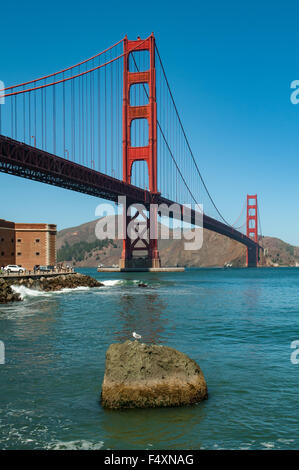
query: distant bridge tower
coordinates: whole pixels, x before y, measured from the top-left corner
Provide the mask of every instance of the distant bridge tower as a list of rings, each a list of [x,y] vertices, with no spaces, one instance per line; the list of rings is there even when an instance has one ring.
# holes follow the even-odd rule
[[[258,212],[257,199],[257,195],[247,195],[247,201],[246,224],[246,233],[249,238],[258,243]],[[258,263],[259,257],[259,250],[258,246],[254,247],[247,247],[247,267],[256,267]]]
[[[123,180],[127,183],[131,183],[132,168],[135,162],[144,160],[147,164],[149,180],[149,190],[153,198],[157,193],[157,114],[156,91],[155,48],[155,39],[153,34],[145,41],[139,38],[134,41],[129,41],[126,37],[124,40],[124,65],[123,88]],[[127,235],[123,242],[123,249],[120,264],[120,268],[136,268],[133,256],[134,252],[145,253],[142,262],[142,267],[159,267],[161,266],[158,250],[158,243],[157,239],[150,239],[150,237],[132,240]],[[148,145],[140,147],[133,147],[131,137],[131,126],[134,119],[146,119],[148,123]],[[149,51],[150,66],[148,71],[129,72],[129,60],[130,52],[134,50],[134,52],[141,51]],[[147,105],[137,106],[131,106],[130,101],[130,87],[136,84],[148,84],[149,94],[149,100]],[[124,222],[125,228],[134,219],[136,219],[136,215],[130,216],[124,214]],[[157,213],[151,215],[151,222],[157,229]],[[148,229],[150,226],[150,222],[146,214],[141,213]],[[127,201],[127,205],[134,203],[136,201]]]

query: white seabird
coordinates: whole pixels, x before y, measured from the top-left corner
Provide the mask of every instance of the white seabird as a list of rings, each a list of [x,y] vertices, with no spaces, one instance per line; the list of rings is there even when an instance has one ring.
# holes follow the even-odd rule
[[[138,334],[134,331],[132,334],[133,337],[138,340],[142,338],[142,336]]]

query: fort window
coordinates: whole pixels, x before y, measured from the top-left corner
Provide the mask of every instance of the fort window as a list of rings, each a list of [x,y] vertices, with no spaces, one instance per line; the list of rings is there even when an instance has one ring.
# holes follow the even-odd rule
[[[40,239],[37,239],[35,240],[37,244],[38,243],[40,242]]]
[[[19,252],[18,251],[17,256],[21,256],[22,254],[23,253]]]
[[[21,239],[17,239],[17,241],[19,244],[22,240]]]
[[[4,252],[1,252],[1,256],[4,256]]]
[[[36,252],[36,255],[39,256],[41,254],[38,252]]]

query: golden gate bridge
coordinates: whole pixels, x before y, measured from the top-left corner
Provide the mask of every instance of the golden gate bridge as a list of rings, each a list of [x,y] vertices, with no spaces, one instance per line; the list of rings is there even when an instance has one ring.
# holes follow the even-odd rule
[[[257,266],[259,258],[258,215],[257,195],[247,196],[245,222],[237,227],[228,223],[213,200],[200,171],[181,119],[154,36],[153,33],[145,39],[130,40],[126,37],[110,47],[88,59],[57,72],[0,90],[0,98],[5,99],[5,105],[0,105],[0,171],[6,173],[84,193],[116,202],[119,196],[125,196],[130,204],[141,203],[148,211],[151,204],[171,206],[176,202],[182,210],[177,213],[170,213],[170,217],[180,219],[186,204],[203,205],[203,227],[238,241],[247,247],[247,266]],[[133,241],[127,236],[123,243],[123,249],[120,268],[129,268],[133,266],[135,252],[143,252],[145,266],[156,268],[160,266],[157,238],[139,237]],[[197,224],[196,209],[190,209],[191,224]],[[137,214],[125,217],[126,226]],[[156,221],[161,212],[154,214]]]

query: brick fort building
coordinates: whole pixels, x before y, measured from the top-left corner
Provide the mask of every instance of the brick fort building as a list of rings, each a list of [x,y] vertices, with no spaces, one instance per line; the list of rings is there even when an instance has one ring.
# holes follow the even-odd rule
[[[9,264],[14,264],[19,265],[26,269],[31,270],[37,265],[56,265],[56,239],[57,227],[53,224],[16,223],[0,219],[0,266],[3,267]]]

